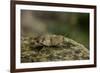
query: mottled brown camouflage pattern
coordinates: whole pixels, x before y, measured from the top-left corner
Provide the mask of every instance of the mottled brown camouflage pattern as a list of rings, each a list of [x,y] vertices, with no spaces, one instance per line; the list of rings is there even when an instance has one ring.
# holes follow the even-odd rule
[[[22,37],[21,42],[21,62],[39,62],[52,61],[56,61],[71,60],[84,60],[89,59],[89,50],[81,44],[76,42],[76,41],[73,40],[68,38],[61,35],[56,35],[48,34],[46,35],[34,36]]]

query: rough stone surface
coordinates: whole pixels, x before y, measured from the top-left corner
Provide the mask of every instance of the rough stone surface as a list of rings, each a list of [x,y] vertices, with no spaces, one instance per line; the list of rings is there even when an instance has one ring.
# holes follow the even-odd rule
[[[84,60],[89,59],[89,50],[81,44],[76,42],[76,41],[73,40],[68,38],[61,35],[52,35],[46,34],[48,35],[34,36],[22,37],[21,40],[21,62],[38,62],[53,61],[57,61],[72,60]]]

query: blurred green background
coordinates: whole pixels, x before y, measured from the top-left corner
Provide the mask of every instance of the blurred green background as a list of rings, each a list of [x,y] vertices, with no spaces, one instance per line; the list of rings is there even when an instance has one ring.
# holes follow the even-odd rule
[[[89,13],[83,13],[67,12],[57,12],[53,11],[55,12],[51,11],[29,11],[33,14],[30,16],[34,17],[36,22],[39,22],[44,24],[47,28],[46,32],[47,31],[49,33],[60,35],[62,35],[66,37],[70,38],[84,45],[89,49]],[[26,11],[28,10],[22,10],[22,14]],[[33,20],[34,22],[34,19]]]

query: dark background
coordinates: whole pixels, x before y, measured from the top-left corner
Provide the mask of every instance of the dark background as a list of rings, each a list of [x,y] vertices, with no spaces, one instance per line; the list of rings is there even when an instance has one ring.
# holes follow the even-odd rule
[[[31,23],[31,29],[36,29],[37,28],[38,30],[36,30],[37,32],[43,33],[41,32],[42,30],[39,31],[39,29],[42,29],[42,28],[45,29],[45,33],[49,32],[48,33],[51,33],[51,34],[63,35],[63,36],[70,38],[86,46],[85,47],[89,48],[89,13],[75,13],[75,12],[31,11],[31,10],[23,10],[21,11],[21,17],[22,17],[23,21],[22,21],[22,24],[23,26],[22,26],[22,29],[24,29],[23,27],[27,25],[27,26],[30,26]],[[30,24],[26,24],[26,25],[25,24],[23,24],[24,21],[25,21],[24,19],[26,18],[26,20],[29,20],[29,22],[28,23],[30,23]],[[27,28],[25,28],[25,30],[23,31],[26,34],[25,32],[27,32],[25,31],[26,29],[28,29],[28,27]],[[39,29],[37,27],[39,25],[40,28]],[[29,30],[33,32],[35,32],[33,30]],[[46,28],[43,28],[46,27]],[[31,21],[33,21],[31,22]],[[25,13],[26,13],[26,14]],[[26,16],[25,16],[26,15]],[[30,29],[30,28],[29,28]],[[43,31],[44,32],[44,31]]]

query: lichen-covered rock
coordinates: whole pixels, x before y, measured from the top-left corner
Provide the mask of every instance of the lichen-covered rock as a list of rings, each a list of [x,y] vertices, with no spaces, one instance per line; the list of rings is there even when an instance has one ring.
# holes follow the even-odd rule
[[[56,61],[71,60],[84,60],[89,59],[89,50],[81,44],[76,42],[76,41],[73,40],[68,38],[61,35],[57,35],[47,34],[48,35],[34,36],[22,37],[21,42],[21,62],[36,62],[51,61]]]

